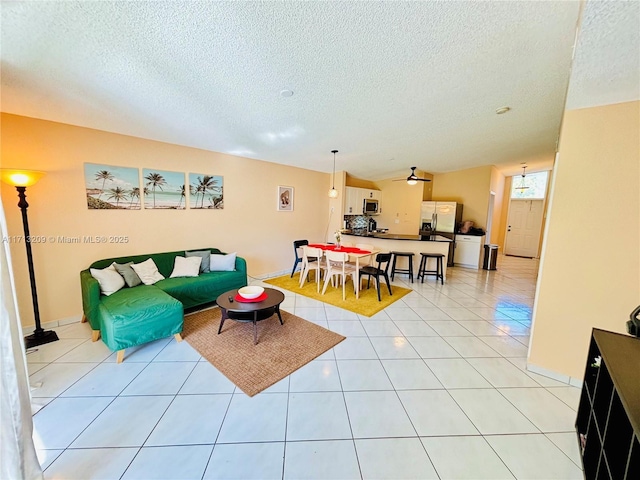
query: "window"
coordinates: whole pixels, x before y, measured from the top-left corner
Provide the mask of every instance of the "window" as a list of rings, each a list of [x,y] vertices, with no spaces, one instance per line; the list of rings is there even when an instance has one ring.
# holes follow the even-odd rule
[[[524,178],[520,175],[512,176],[511,198],[522,199],[544,199],[548,176],[548,171],[527,174]],[[529,187],[524,189],[518,187],[524,186]]]

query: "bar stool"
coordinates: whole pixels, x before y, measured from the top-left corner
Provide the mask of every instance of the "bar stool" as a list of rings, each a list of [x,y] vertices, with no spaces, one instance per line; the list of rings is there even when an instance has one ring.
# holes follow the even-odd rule
[[[393,254],[393,259],[391,275],[391,279],[393,282],[395,273],[404,273],[408,274],[411,280],[411,283],[413,283],[413,260],[414,252],[408,252],[392,251],[391,254]],[[396,262],[398,257],[406,257],[408,260],[408,269],[401,269],[396,267]]]
[[[419,270],[417,275],[417,279],[423,278],[422,279],[421,283],[424,283],[424,279],[425,275],[436,275],[436,283],[439,277],[441,284],[444,284],[443,270],[443,264],[444,254],[434,253],[421,253],[421,260]],[[427,270],[427,262],[429,258],[434,258],[436,262],[436,270]]]

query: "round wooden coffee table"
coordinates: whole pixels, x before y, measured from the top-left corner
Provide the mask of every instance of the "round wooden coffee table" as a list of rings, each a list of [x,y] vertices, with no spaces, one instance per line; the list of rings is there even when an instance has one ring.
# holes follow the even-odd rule
[[[276,313],[282,326],[283,324],[279,306],[284,300],[284,294],[278,290],[270,288],[265,288],[264,291],[267,295],[266,299],[259,302],[240,302],[235,299],[238,292],[238,289],[228,291],[220,295],[216,300],[217,305],[220,307],[222,316],[218,332],[220,334],[226,319],[242,322],[252,322],[254,326],[254,345],[257,344],[257,322],[271,317]]]

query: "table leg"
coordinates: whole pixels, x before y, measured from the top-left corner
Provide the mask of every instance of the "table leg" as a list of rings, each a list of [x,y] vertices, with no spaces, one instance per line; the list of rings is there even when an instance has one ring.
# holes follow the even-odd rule
[[[355,289],[356,287],[356,299],[359,299],[360,282],[359,267],[359,257],[356,257],[356,271],[358,280]]]
[[[283,321],[281,315],[279,307],[279,305],[276,305],[276,312],[278,316],[279,320],[281,324],[282,325],[283,325]]]
[[[258,344],[257,343],[257,309],[254,313],[253,323],[254,329],[254,345]]]
[[[221,309],[221,320],[218,332],[218,334],[220,334],[223,327],[224,322],[227,317],[228,319],[226,309],[222,308]]]

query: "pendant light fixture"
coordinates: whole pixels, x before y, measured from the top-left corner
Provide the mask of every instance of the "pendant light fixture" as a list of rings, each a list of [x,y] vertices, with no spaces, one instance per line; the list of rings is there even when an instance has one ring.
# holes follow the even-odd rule
[[[333,153],[334,158],[333,169],[332,186],[331,190],[329,190],[328,194],[329,198],[337,198],[338,196],[338,192],[335,188],[335,156],[337,152],[338,154],[338,150],[332,150],[331,153]]]
[[[529,187],[525,185],[526,170],[527,166],[526,164],[523,164],[523,171],[521,175],[521,182],[519,186],[517,187],[515,187],[515,189],[521,191],[521,192],[529,188]]]

